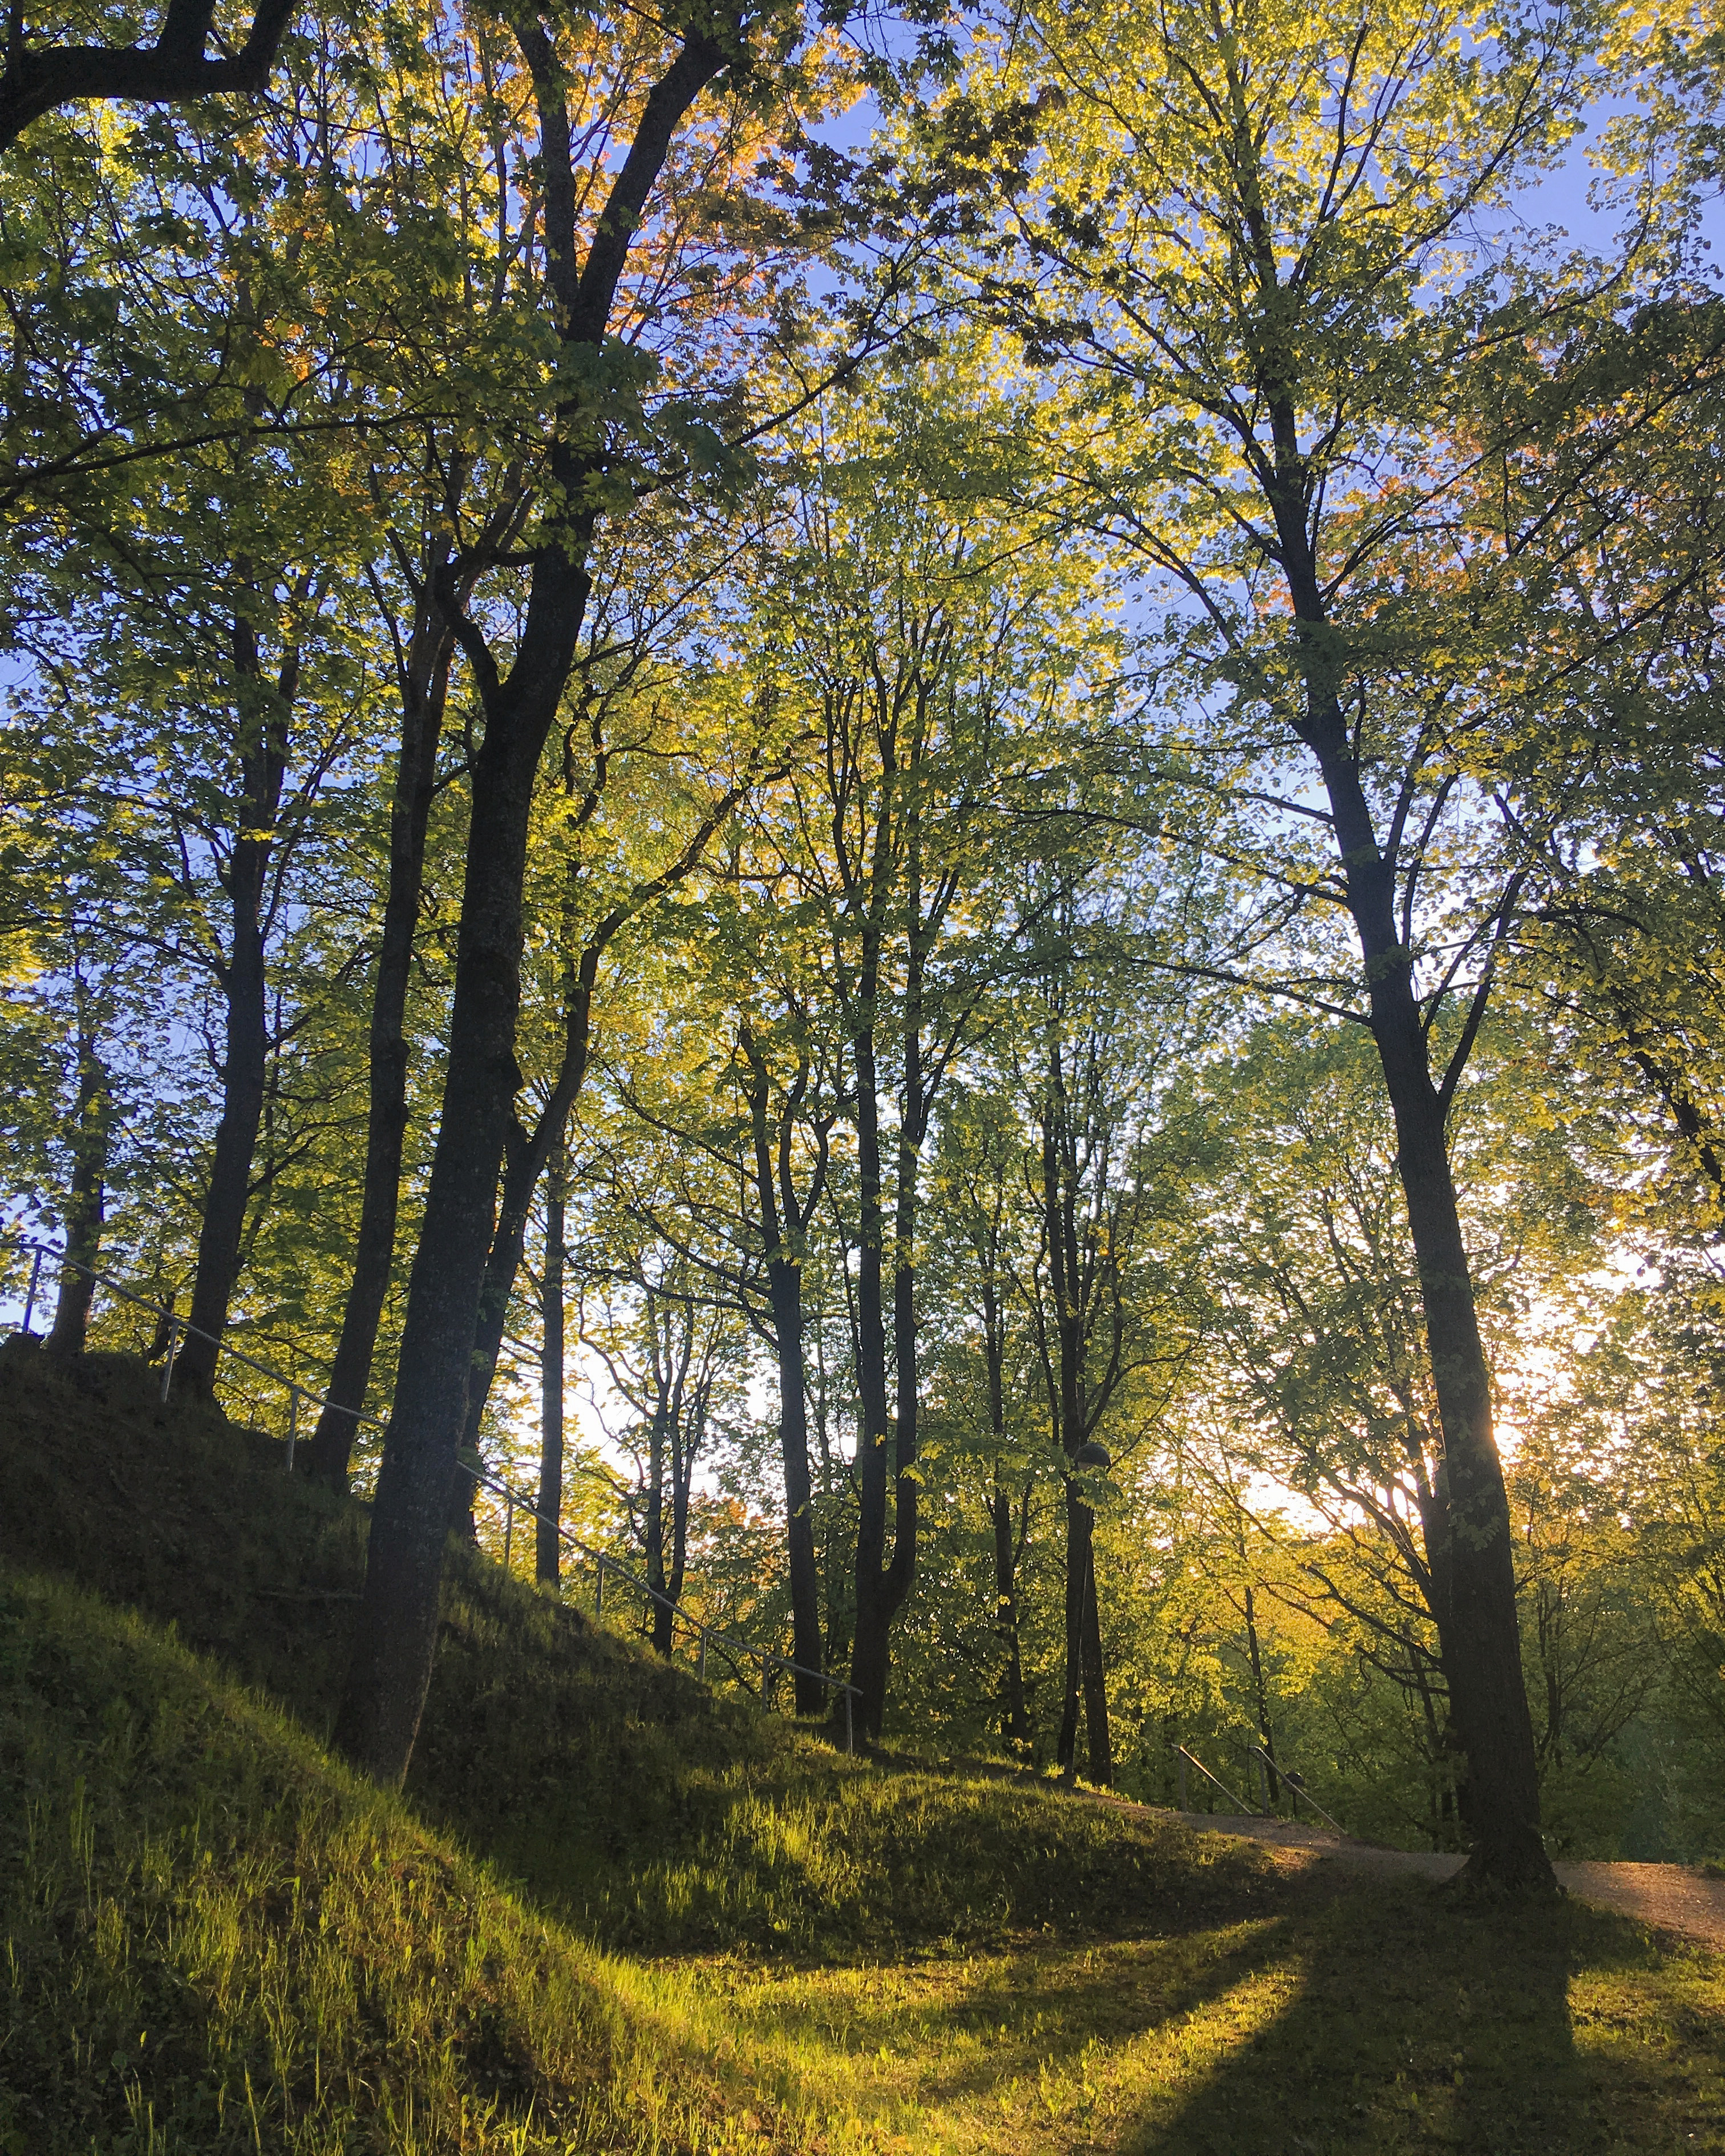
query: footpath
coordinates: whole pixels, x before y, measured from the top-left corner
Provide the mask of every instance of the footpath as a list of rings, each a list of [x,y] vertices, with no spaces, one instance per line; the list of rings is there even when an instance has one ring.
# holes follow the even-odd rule
[[[1559,1882],[1574,1897],[1615,1910],[1652,1928],[1674,1933],[1725,1953],[1725,1880],[1712,1878],[1694,1867],[1664,1862],[1558,1862],[1554,1867]],[[1400,1851],[1358,1842],[1315,1825],[1260,1817],[1187,1813],[1178,1815],[1194,1830],[1221,1832],[1248,1838],[1289,1852],[1304,1851],[1353,1870],[1414,1872],[1436,1879],[1447,1878],[1461,1869],[1464,1858],[1455,1854]]]

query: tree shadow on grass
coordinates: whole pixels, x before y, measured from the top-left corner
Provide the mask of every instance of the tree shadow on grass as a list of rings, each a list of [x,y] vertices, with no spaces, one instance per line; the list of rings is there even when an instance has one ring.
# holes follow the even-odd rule
[[[1137,2156],[1328,2156],[1336,2152],[1467,2150],[1471,2156],[1567,2156],[1605,2144],[1599,2127],[1588,2117],[1587,2093],[1574,2050],[1567,1993],[1572,1913],[1562,1905],[1526,1908],[1468,1902],[1427,1881],[1334,1879],[1318,1875],[1297,1891],[1283,1946],[1298,1958],[1296,1993],[1272,2021],[1234,2047],[1192,2093],[1146,2105],[1117,2145]]]
[[[1210,1933],[1185,1932],[1148,1940],[1040,1945],[991,1960],[970,1987],[942,2005],[938,2046],[926,2049],[918,2093],[924,2102],[944,2105],[989,2094],[1014,2082],[1040,2084],[1074,2073],[1099,2046],[1104,2056],[1147,2035],[1201,2020],[1286,1954],[1283,1922],[1269,1917]],[[892,2043],[893,2031],[882,2030],[875,2041]]]

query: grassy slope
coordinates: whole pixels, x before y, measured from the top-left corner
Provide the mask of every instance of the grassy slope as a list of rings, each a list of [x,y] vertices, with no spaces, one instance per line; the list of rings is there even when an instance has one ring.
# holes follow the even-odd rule
[[[1725,2149],[1725,1989],[1716,1959],[1662,1948],[1619,1921],[1578,1909],[1518,1917],[1456,1908],[1423,1886],[1279,1880],[1256,1851],[1029,1789],[855,1766],[740,1703],[731,1704],[479,1562],[459,1568],[408,1804],[358,1788],[321,1751],[361,1563],[361,1517],[282,1476],[277,1449],[231,1431],[209,1410],[161,1409],[134,1365],[95,1362],[75,1384],[14,1346],[0,1350],[0,1551],[13,1568],[0,1603],[0,1875],[10,1996],[0,2049],[0,2150],[867,2148],[937,2150]],[[72,1591],[64,1576],[149,1614],[152,1625]],[[588,1939],[660,1958],[610,1958]]]

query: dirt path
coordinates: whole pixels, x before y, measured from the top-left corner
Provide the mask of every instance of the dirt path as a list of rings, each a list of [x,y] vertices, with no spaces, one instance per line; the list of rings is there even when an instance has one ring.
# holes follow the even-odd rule
[[[1725,1880],[1710,1878],[1694,1867],[1673,1864],[1624,1862],[1560,1862],[1554,1866],[1560,1883],[1578,1897],[1617,1911],[1651,1927],[1679,1934],[1725,1953]],[[1236,1834],[1281,1849],[1310,1851],[1356,1870],[1414,1871],[1439,1880],[1453,1875],[1465,1861],[1458,1855],[1393,1851],[1353,1841],[1321,1828],[1256,1817],[1186,1813],[1179,1816],[1194,1830]]]

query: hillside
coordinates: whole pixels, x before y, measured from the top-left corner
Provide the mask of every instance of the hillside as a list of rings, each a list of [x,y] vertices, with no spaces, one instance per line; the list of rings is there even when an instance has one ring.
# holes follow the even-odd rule
[[[993,1787],[983,1806],[966,1784],[853,1762],[747,1702],[725,1699],[639,1646],[466,1552],[449,1566],[439,1661],[406,1794],[419,1815],[456,1834],[605,1943],[662,1950],[717,1943],[874,1953],[927,1939],[964,1939],[1055,1922],[1116,1930],[1192,1913],[1211,1899],[1264,1891],[1271,1869],[1254,1851],[1193,1840],[1172,1824],[1081,1806],[1025,1787]],[[112,1603],[136,1609],[270,1697],[317,1739],[331,1724],[363,1560],[364,1508],[285,1474],[277,1441],[232,1428],[213,1406],[157,1400],[153,1377],[130,1358],[92,1356],[72,1374],[56,1371],[28,1342],[0,1347],[0,1558],[66,1576]]]
[[[0,1918],[9,1982],[0,2048],[0,2151],[552,2152],[1088,2151],[1725,2148],[1725,1989],[1717,1964],[1589,1910],[1459,1910],[1425,1887],[1280,1867],[1258,1849],[1035,1789],[852,1763],[743,1702],[730,1702],[470,1556],[452,1568],[439,1666],[411,1790],[399,1801],[357,1784],[322,1748],[362,1560],[363,1513],[282,1475],[279,1449],[199,1407],[161,1407],[138,1365],[100,1358],[69,1376],[16,1342],[0,1350]]]

